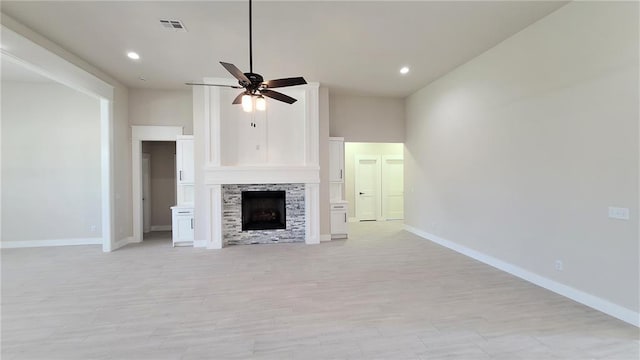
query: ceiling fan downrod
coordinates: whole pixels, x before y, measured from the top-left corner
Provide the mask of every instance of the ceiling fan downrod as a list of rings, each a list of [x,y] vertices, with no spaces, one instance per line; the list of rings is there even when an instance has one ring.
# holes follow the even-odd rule
[[[238,80],[238,85],[230,85],[199,83],[186,83],[187,85],[202,86],[212,86],[227,87],[244,90],[233,100],[232,104],[242,104],[246,111],[252,111],[254,107],[254,97],[256,110],[265,110],[266,103],[264,98],[269,98],[289,104],[295,103],[297,99],[272,89],[308,84],[303,77],[291,77],[265,81],[261,75],[253,72],[252,29],[252,0],[249,0],[249,58],[250,72],[244,73],[232,63],[220,61],[220,64],[232,75]]]
[[[252,57],[252,0],[249,0],[249,40],[250,66],[250,73],[253,73],[252,62],[253,64]]]

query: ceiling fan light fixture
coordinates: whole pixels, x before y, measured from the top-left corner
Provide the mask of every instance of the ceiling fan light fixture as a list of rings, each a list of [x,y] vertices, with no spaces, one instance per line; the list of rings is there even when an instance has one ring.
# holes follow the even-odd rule
[[[255,110],[262,111],[266,110],[266,97],[289,104],[293,104],[297,101],[295,98],[271,89],[302,85],[308,84],[303,77],[295,77],[283,78],[265,81],[261,75],[253,72],[252,39],[252,0],[249,0],[249,72],[245,73],[231,63],[220,61],[220,63],[230,74],[238,80],[238,86],[230,85],[199,83],[193,83],[189,82],[185,85],[227,87],[241,89],[245,89],[232,100],[232,104],[241,104],[245,112],[251,112]]]
[[[261,111],[265,111],[266,109],[266,99],[262,96],[258,96],[260,97],[257,97],[255,105],[256,110]]]
[[[251,95],[247,94],[246,94],[242,96],[242,102],[241,102],[243,110],[246,112],[252,112],[253,110],[253,98]]]

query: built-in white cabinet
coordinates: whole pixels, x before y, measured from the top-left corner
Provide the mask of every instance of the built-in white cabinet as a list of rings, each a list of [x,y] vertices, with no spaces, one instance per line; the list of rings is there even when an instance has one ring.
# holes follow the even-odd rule
[[[331,182],[344,182],[344,138],[331,137],[329,140],[329,147],[330,167],[329,176]]]
[[[176,160],[177,182],[180,184],[194,184],[194,144],[193,136],[189,135],[179,136],[176,142]]]
[[[329,161],[330,191],[331,213],[331,239],[342,238],[346,238],[348,235],[347,213],[348,207],[348,202],[344,200],[344,184],[345,180],[344,151],[344,138],[338,137],[329,137]]]
[[[180,245],[189,245],[193,244],[194,238],[194,214],[193,207],[183,206],[175,206],[171,208],[172,210],[172,232],[173,246]]]
[[[194,199],[194,178],[195,174],[194,159],[194,141],[192,135],[183,135],[176,138],[176,183],[177,205],[172,207],[172,232],[173,246],[179,245],[189,245],[193,244],[194,238],[194,211],[193,207]]]
[[[348,235],[348,226],[347,217],[348,203],[345,201],[341,201],[339,202],[331,203],[331,239],[346,238]]]
[[[182,135],[177,138],[176,143],[176,178],[177,187],[176,191],[177,197],[177,205],[193,204],[194,194],[194,178],[195,174],[194,167],[194,141],[192,135]]]

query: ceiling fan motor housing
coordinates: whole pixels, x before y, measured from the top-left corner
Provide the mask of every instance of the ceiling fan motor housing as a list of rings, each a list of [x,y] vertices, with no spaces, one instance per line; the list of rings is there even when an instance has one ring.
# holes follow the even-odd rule
[[[259,89],[262,85],[264,81],[263,77],[259,74],[253,73],[244,73],[244,75],[252,82],[249,84],[245,84],[241,81],[239,81],[240,85],[253,92]]]

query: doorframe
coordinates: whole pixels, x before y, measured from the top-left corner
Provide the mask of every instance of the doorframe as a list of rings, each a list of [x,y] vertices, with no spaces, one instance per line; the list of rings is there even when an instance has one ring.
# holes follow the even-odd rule
[[[143,224],[142,183],[142,141],[176,141],[178,136],[183,134],[183,126],[147,126],[131,125],[132,139],[132,201],[133,209],[132,213],[133,217],[133,242],[141,242],[143,238]]]
[[[151,231],[151,178],[150,180],[151,174],[151,154],[142,152],[141,155],[141,167],[142,185],[143,211],[143,234],[147,232]],[[145,182],[144,174],[145,172],[145,159],[148,163],[148,183]],[[146,227],[145,225],[145,220],[148,216],[148,222]],[[149,207],[148,212],[146,207]],[[149,204],[148,206],[145,204]]]
[[[95,98],[99,101],[100,115],[100,170],[101,208],[101,235],[102,251],[107,252],[113,251],[116,243],[115,232],[115,214],[114,205],[115,201],[114,176],[114,86],[106,82],[66,59],[56,54],[44,45],[40,45],[27,37],[35,37],[39,36],[12,19],[3,17],[1,26],[2,38],[2,46],[0,53],[3,58],[22,66],[29,70],[48,78],[58,83]],[[6,26],[7,24],[16,29],[21,29],[19,33]],[[53,48],[56,44],[45,42],[43,42]]]
[[[354,154],[354,195],[355,199],[354,204],[354,214],[357,221],[362,221],[358,215],[358,186],[358,168],[360,160],[376,160],[376,191],[377,197],[376,208],[375,221],[382,221],[381,206],[381,155],[370,155]]]

